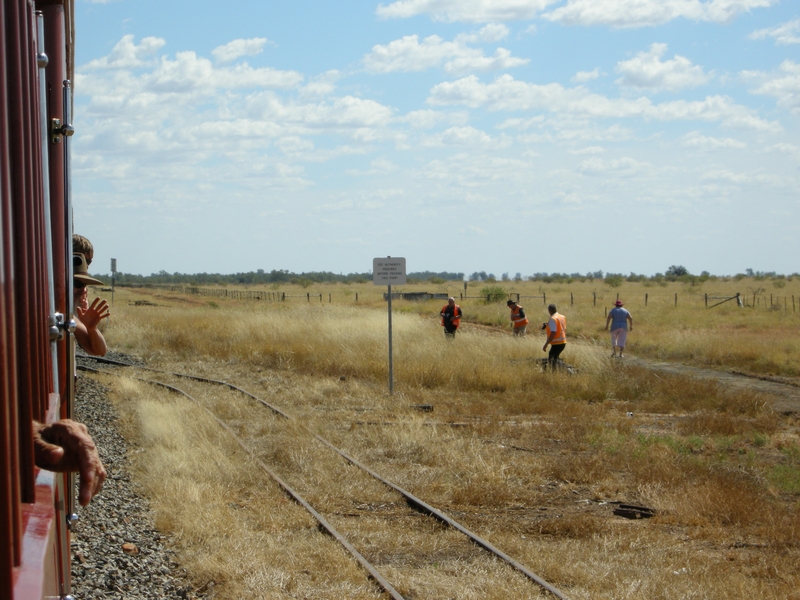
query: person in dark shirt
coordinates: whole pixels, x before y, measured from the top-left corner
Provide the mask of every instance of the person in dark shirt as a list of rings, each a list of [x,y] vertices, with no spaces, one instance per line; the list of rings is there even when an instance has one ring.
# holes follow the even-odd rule
[[[449,339],[454,339],[456,331],[459,326],[462,313],[460,306],[456,304],[454,298],[450,297],[448,300],[448,304],[443,307],[440,313],[441,319],[441,324],[444,328],[445,336]]]

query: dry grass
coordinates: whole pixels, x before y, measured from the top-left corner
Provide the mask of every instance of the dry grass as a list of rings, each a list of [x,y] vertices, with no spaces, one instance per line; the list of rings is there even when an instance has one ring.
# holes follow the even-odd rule
[[[202,300],[161,297],[159,307],[118,306],[106,335],[112,347],[140,354],[167,370],[200,374],[234,382],[288,411],[294,418],[290,424],[241,396],[181,381],[255,446],[264,460],[320,507],[411,597],[504,598],[539,597],[530,585],[495,567],[471,546],[448,534],[430,538],[427,525],[382,487],[328,454],[309,434],[319,433],[403,487],[456,517],[574,598],[788,598],[800,585],[795,566],[800,556],[800,444],[796,420],[771,412],[769,398],[714,382],[608,362],[605,347],[585,325],[581,343],[571,343],[564,357],[581,369],[574,377],[541,373],[532,360],[543,356],[540,338],[517,340],[486,327],[466,326],[453,343],[445,343],[439,325],[414,304],[394,316],[396,395],[386,394],[386,307],[340,305],[276,304],[220,302],[215,309]],[[242,453],[182,402],[134,386],[115,384],[141,446],[142,475],[157,502],[161,526],[180,533],[186,567],[220,583],[218,597],[239,598],[241,580],[261,581],[259,562],[275,569],[271,584],[253,597],[316,597],[331,597],[350,584],[367,598],[374,591],[353,566],[330,575],[302,566],[342,552],[312,531],[307,519],[270,484],[236,461]],[[657,509],[656,518],[632,522],[612,516],[612,502],[640,504]],[[226,557],[240,547],[262,550],[265,555],[226,566]],[[215,476],[208,491],[190,488],[198,470],[212,466]],[[195,524],[205,502],[218,507],[224,520]],[[649,338],[648,313],[631,308],[637,320],[635,335]],[[292,541],[289,562],[272,556],[272,548]],[[433,404],[433,414],[413,410],[416,404]],[[716,330],[693,339],[702,347]],[[653,324],[653,335],[667,336],[669,331]],[[688,310],[683,323],[699,327]],[[279,587],[293,577],[295,589]],[[386,529],[386,517],[398,527]],[[234,536],[242,546],[227,545]]]

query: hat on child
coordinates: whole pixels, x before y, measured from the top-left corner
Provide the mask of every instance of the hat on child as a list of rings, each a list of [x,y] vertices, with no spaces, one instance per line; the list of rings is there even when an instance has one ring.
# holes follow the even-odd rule
[[[104,285],[103,282],[90,276],[88,272],[88,266],[84,254],[80,253],[73,253],[73,277],[78,280],[88,285]]]
[[[623,306],[623,302],[619,301],[621,300],[616,300],[614,304],[615,304],[615,306],[619,307]]]

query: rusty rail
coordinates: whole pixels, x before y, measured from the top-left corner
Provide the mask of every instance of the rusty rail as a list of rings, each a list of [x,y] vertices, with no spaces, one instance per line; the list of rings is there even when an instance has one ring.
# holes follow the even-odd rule
[[[561,600],[570,600],[563,592],[493,545],[447,515],[409,492],[384,478],[343,451],[335,446],[318,434],[313,435],[321,443],[338,454],[347,461],[403,496],[409,506],[440,521],[465,535],[474,543],[502,560],[529,579]],[[241,388],[230,383],[186,374],[180,374],[126,363],[109,359],[99,359],[95,357],[85,357],[99,362],[121,366],[131,367],[228,387],[256,400],[284,418],[291,418],[283,411]],[[229,426],[216,417],[212,412],[198,403],[210,416],[227,430],[254,460],[294,498],[316,516],[316,511],[303,500],[295,498],[296,492],[289,492],[290,488],[243,444]],[[181,390],[165,383],[142,379],[145,382],[155,384],[185,395],[197,404],[196,400]],[[344,538],[339,539],[340,533],[333,536],[343,544],[347,543]],[[79,366],[78,368],[100,372],[89,367]],[[361,556],[353,547],[354,556]],[[318,520],[324,518],[320,514]]]

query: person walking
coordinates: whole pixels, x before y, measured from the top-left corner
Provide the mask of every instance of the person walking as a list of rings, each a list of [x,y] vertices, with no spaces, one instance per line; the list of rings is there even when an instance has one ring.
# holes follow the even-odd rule
[[[608,313],[605,329],[608,330],[610,324],[610,329],[612,348],[612,357],[624,357],[623,353],[625,348],[628,331],[632,331],[633,327],[633,320],[629,311],[623,307],[623,303],[618,298],[615,303],[615,307]]]
[[[514,336],[524,337],[526,333],[526,328],[529,321],[525,315],[523,307],[518,304],[509,298],[507,305],[510,310],[510,316],[513,328],[513,332]]]
[[[440,313],[441,319],[441,324],[444,328],[444,333],[447,339],[454,339],[456,331],[459,326],[462,313],[460,306],[456,304],[454,298],[450,297],[448,300],[448,304],[443,307]]]
[[[548,357],[548,363],[552,371],[555,370],[560,355],[566,347],[566,321],[565,317],[557,312],[557,308],[555,304],[549,304],[548,309],[550,316],[549,321],[543,324],[542,329],[546,329],[547,338],[542,350],[547,352],[547,346],[550,345],[550,349]]]

